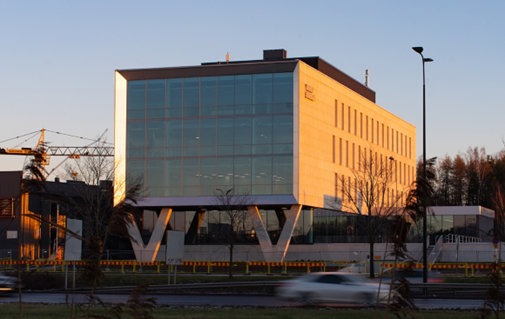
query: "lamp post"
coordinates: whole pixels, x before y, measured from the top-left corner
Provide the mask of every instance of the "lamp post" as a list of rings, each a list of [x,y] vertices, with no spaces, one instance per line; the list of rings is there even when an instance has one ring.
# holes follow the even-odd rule
[[[429,58],[424,58],[423,53],[423,47],[413,47],[412,49],[420,55],[422,59],[423,71],[423,180],[426,181],[426,114],[425,116],[426,110],[425,87],[425,62],[433,62],[433,59]],[[427,202],[423,201],[423,282],[427,284],[427,244],[426,240],[427,236],[427,210],[426,203]]]
[[[397,191],[398,186],[397,173],[397,163],[393,156],[390,156],[389,159],[390,160],[395,163],[395,184],[396,182],[395,191],[395,207],[397,207]],[[396,209],[396,215],[397,213],[397,208]]]

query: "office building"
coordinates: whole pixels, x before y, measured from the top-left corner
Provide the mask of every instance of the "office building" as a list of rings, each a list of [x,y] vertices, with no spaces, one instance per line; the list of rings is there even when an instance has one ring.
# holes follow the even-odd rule
[[[139,239],[143,233],[151,235],[149,245],[134,244],[137,253],[142,251],[142,260],[152,260],[156,258],[165,228],[186,231],[186,245],[218,244],[216,235],[226,227],[227,219],[216,208],[216,192],[232,189],[237,193],[249,195],[248,215],[237,235],[240,243],[259,244],[265,260],[283,260],[290,244],[312,245],[317,243],[356,242],[359,235],[352,214],[340,211],[328,203],[340,197],[338,181],[351,179],[354,170],[358,170],[360,156],[370,153],[378,161],[388,162],[389,158],[394,158],[396,185],[391,188],[391,195],[400,193],[414,181],[416,170],[416,127],[375,104],[375,93],[366,85],[352,78],[319,57],[288,58],[285,50],[266,50],[262,60],[203,63],[198,66],[124,70],[117,70],[115,80],[115,131],[116,189],[119,195],[124,189],[125,176],[142,176],[146,190],[142,201],[138,203],[146,212],[138,231],[132,230]]]

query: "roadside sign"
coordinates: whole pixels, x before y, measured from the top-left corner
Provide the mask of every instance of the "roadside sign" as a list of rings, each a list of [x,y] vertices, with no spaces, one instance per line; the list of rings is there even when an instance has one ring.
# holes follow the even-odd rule
[[[493,237],[492,242],[493,244],[497,245],[499,243],[499,239],[497,237]]]
[[[179,265],[183,263],[184,247],[184,237],[185,233],[181,231],[167,231],[167,242],[166,259],[166,263],[169,264]]]

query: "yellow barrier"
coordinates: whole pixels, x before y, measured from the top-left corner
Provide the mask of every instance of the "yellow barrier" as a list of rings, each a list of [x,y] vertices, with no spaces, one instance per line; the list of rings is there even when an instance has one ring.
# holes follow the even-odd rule
[[[335,264],[340,269],[347,264],[353,264],[348,262],[335,261],[327,262],[275,262],[253,261],[245,262],[241,261],[237,261],[234,267],[242,263],[245,267],[245,274],[251,274],[251,266],[259,266],[266,267],[266,273],[271,276],[274,267],[281,267],[280,274],[288,274],[288,267],[295,268],[304,268],[306,273],[310,273],[312,267],[319,267],[319,270],[326,271],[327,264]],[[0,260],[0,266],[8,266],[11,271],[14,265],[19,265],[26,266],[27,271],[34,268],[38,271],[42,270],[55,272],[59,271],[64,272],[67,267],[75,264],[80,266],[85,265],[86,261],[40,260]],[[465,276],[475,276],[475,270],[486,269],[491,269],[495,267],[494,263],[438,263],[429,265],[429,270],[436,269],[440,270],[465,269]],[[144,267],[156,267],[155,272],[161,273],[161,267],[166,264],[160,261],[150,262],[139,262],[131,260],[123,261],[116,260],[112,261],[101,261],[101,266],[120,266],[123,274],[125,271],[125,267],[132,267],[133,273]],[[212,272],[212,267],[228,267],[230,262],[222,261],[184,261],[182,266],[190,266],[190,272],[196,274],[196,267],[205,267],[207,275]],[[394,263],[380,263],[380,273],[382,274],[384,268],[394,268]],[[422,269],[423,265],[417,262],[411,266],[416,269]],[[397,264],[396,268],[400,269],[409,267],[409,264]],[[52,270],[42,269],[40,267],[46,267],[51,266]],[[365,273],[368,266],[365,262]],[[505,268],[505,263],[500,267]],[[60,270],[57,269],[60,265]]]

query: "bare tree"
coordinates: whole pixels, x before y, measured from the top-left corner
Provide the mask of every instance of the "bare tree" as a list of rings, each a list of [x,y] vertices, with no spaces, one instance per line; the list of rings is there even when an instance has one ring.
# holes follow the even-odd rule
[[[452,175],[452,171],[453,163],[451,158],[447,154],[438,161],[435,169],[438,183],[436,189],[436,202],[437,206],[444,206],[451,205],[451,201],[453,194],[451,181]]]
[[[451,182],[453,186],[454,194],[453,201],[453,205],[459,206],[463,206],[465,202],[466,197],[465,195],[465,191],[467,187],[467,181],[465,177],[466,173],[466,165],[464,160],[461,155],[457,154],[453,161],[453,173]]]
[[[236,244],[245,233],[246,222],[249,216],[248,206],[254,205],[254,202],[248,193],[240,193],[233,188],[226,191],[217,188],[214,197],[214,203],[217,209],[220,213],[221,220],[214,220],[214,224],[219,225],[217,235],[219,242],[228,247],[229,251],[229,278],[233,278],[232,266],[233,268],[233,258],[234,248]],[[210,215],[215,219],[217,218],[217,215]]]
[[[370,279],[375,277],[374,265],[373,261],[374,255],[374,246],[376,239],[379,235],[385,235],[385,231],[388,223],[388,219],[399,212],[403,196],[403,192],[397,190],[395,183],[396,166],[393,158],[379,157],[371,151],[362,153],[359,159],[358,169],[352,169],[352,175],[347,177],[341,175],[339,179],[340,183],[341,199],[337,198],[334,204],[335,209],[341,208],[342,211],[354,213],[357,217],[357,223],[366,234],[370,247],[369,257],[371,261],[370,266]]]
[[[491,167],[489,164],[487,155],[484,147],[478,149],[477,147],[473,148],[470,147],[467,151],[466,160],[468,192],[467,199],[467,205],[481,205],[483,197],[483,192],[485,188],[486,180],[488,176],[491,172]]]
[[[80,238],[83,242],[88,261],[83,269],[82,278],[91,285],[90,301],[85,316],[89,317],[89,308],[92,300],[96,300],[94,294],[95,288],[100,286],[103,275],[100,264],[104,248],[111,236],[115,236],[132,240],[127,228],[132,222],[132,218],[136,218],[138,211],[135,206],[140,196],[142,184],[142,180],[138,178],[130,180],[115,181],[116,185],[124,183],[125,194],[118,204],[114,205],[114,192],[112,179],[114,171],[114,163],[111,158],[101,157],[86,158],[85,158],[73,165],[66,165],[60,176],[75,181],[63,188],[58,188],[56,184],[50,185],[43,179],[44,174],[39,174],[40,169],[35,165],[29,165],[26,169],[35,177],[27,181],[26,188],[36,190],[37,194],[60,204],[66,212],[67,216],[83,220],[83,236],[72,235]],[[70,231],[59,223],[43,219],[39,216],[29,216],[42,222],[58,228],[65,232]]]

